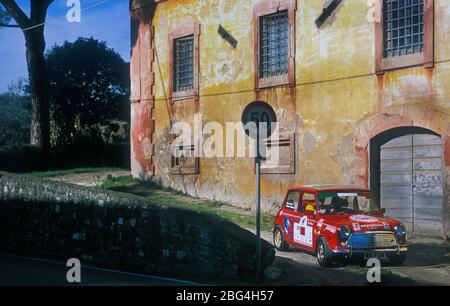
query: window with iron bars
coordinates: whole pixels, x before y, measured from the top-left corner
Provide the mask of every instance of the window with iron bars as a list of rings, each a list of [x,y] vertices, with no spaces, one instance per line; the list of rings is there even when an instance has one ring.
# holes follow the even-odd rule
[[[260,20],[260,38],[259,47],[260,45],[259,74],[260,78],[267,78],[280,75],[284,75],[288,73],[288,61],[289,39],[289,34],[288,11],[287,10],[261,17]]]
[[[194,79],[194,36],[190,35],[185,37],[174,40],[174,91],[179,92],[193,89]]]
[[[424,31],[424,0],[384,0],[384,4],[383,9],[384,13],[384,57],[393,57],[418,53],[423,52],[424,44],[423,45]]]

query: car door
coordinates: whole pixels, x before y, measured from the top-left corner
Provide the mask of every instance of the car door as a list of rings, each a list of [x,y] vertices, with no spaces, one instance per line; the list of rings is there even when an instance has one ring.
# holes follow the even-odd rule
[[[293,243],[297,246],[309,250],[314,250],[314,245],[316,237],[317,230],[316,213],[316,202],[314,194],[304,192],[306,193],[300,193],[300,200],[296,214],[293,226]]]
[[[288,244],[293,244],[293,225],[297,218],[298,220],[298,214],[297,212],[299,204],[300,196],[300,192],[293,190],[288,192],[284,201],[283,206],[282,212],[280,215],[281,219],[281,223],[284,238]]]

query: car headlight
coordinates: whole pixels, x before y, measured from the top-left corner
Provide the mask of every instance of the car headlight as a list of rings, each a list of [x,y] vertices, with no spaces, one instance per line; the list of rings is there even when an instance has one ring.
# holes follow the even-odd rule
[[[406,228],[403,224],[399,224],[394,227],[394,234],[395,234],[397,238],[400,243],[404,243],[406,240]]]
[[[345,226],[340,226],[338,232],[338,236],[339,240],[343,241],[347,241],[350,235],[350,231],[349,227]]]

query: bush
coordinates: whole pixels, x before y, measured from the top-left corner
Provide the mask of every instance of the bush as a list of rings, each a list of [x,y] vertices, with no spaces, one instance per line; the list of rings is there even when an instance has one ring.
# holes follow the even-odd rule
[[[0,146],[7,146],[16,145],[22,143],[29,143],[30,139],[30,133],[31,113],[29,107],[29,100],[26,96],[21,96],[15,93],[9,92],[8,93],[0,94]]]
[[[36,147],[28,145],[11,145],[0,147],[0,170],[11,172],[20,172],[43,171],[55,169],[66,169],[82,167],[107,167],[130,168],[130,144],[102,145],[95,144],[93,145],[85,145],[55,148],[49,153],[43,151]]]

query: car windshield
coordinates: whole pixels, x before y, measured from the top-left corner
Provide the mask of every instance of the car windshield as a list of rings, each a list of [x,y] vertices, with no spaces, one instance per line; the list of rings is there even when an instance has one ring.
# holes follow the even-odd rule
[[[364,192],[325,192],[319,194],[318,198],[319,208],[319,214],[332,214],[355,213],[363,213],[378,212],[380,211],[378,203],[375,200],[370,193]]]

